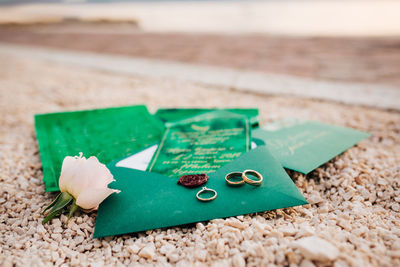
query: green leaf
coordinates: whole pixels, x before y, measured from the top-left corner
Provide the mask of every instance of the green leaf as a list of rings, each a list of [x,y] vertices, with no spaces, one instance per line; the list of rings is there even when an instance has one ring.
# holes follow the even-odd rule
[[[73,203],[70,208],[70,211],[68,216],[68,220],[67,223],[70,219],[74,214],[79,207],[80,206],[76,205],[76,200],[74,199]]]
[[[61,212],[60,210],[56,210],[56,211],[50,213],[42,220],[42,224],[44,224],[51,220],[51,219]]]
[[[50,208],[51,205],[52,208],[49,214],[43,219],[42,223],[45,224],[55,216],[61,212],[70,202],[74,200],[74,198],[70,194],[66,192],[63,192],[59,194],[54,202],[50,204],[50,206],[45,209],[46,210]]]
[[[59,193],[54,201],[48,206],[43,210],[42,214],[43,214],[49,209],[52,207],[53,207],[60,197],[62,193]]]

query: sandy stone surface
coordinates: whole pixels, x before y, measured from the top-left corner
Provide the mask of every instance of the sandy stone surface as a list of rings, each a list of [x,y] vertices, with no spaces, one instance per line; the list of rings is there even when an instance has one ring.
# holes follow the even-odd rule
[[[44,26],[18,27],[0,27],[0,42],[8,42],[18,44],[57,48],[72,50],[137,57],[233,68],[241,70],[247,70],[289,75],[324,80],[346,82],[375,83],[389,85],[400,89],[400,37],[382,37],[378,38],[362,37],[292,37],[254,34],[248,35],[161,33],[147,33],[134,29],[125,33],[126,25],[115,25],[110,29],[106,29],[99,25],[79,25],[75,26],[57,25]]]
[[[150,80],[139,77],[121,76],[41,62],[0,56],[0,265],[7,266],[101,266],[105,265],[124,266],[142,264],[165,266],[173,265],[182,266],[299,266],[303,267],[322,266],[400,266],[400,113],[382,110],[286,97],[253,95],[172,80]],[[259,107],[263,123],[286,116],[293,116],[351,127],[371,132],[373,136],[306,176],[293,172],[288,173],[311,204],[305,206],[253,214],[136,234],[92,240],[96,213],[79,213],[65,226],[66,216],[56,219],[43,226],[41,211],[56,195],[44,192],[40,159],[33,124],[33,114],[39,113],[114,106],[129,105],[144,103],[153,111],[160,107],[197,106]]]

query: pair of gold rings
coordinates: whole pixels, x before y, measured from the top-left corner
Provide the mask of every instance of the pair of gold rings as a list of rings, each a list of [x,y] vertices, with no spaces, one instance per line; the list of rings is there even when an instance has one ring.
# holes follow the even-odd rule
[[[258,172],[254,170],[246,170],[242,172],[232,172],[226,175],[225,178],[226,182],[230,185],[234,186],[238,186],[243,184],[246,183],[255,186],[260,186],[263,180],[263,176]],[[241,180],[239,181],[231,181],[230,179],[234,178],[237,177],[241,177]],[[250,179],[247,175],[251,175],[257,178],[257,180]]]
[[[215,199],[216,199],[217,195],[217,192],[215,190],[205,187],[203,187],[196,195],[197,199],[204,202],[211,201]],[[213,193],[213,196],[212,196],[208,198],[203,198],[200,196],[203,192],[204,193],[208,191]]]
[[[225,178],[226,182],[230,185],[236,186],[241,185],[245,183],[247,183],[254,186],[260,186],[263,180],[263,176],[258,172],[254,170],[246,170],[242,172],[232,172],[226,175]],[[197,199],[204,202],[211,201],[217,198],[217,193],[215,190],[205,187],[203,187],[196,195]],[[214,193],[213,194],[212,196],[208,198],[204,198],[200,196],[203,193],[208,192],[206,191]],[[231,181],[230,179],[235,177],[239,177],[243,178],[239,181]],[[256,177],[257,180],[250,179],[247,175],[251,175],[255,177]]]

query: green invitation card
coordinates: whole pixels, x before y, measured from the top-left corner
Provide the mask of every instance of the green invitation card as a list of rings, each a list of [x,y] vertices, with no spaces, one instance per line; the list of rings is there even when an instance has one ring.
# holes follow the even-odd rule
[[[165,123],[169,123],[178,121],[205,113],[213,111],[218,111],[218,110],[231,112],[246,116],[253,127],[257,127],[259,123],[259,113],[258,109],[246,108],[237,108],[219,109],[215,108],[211,109],[191,108],[167,108],[165,109],[158,109],[155,115]]]
[[[67,112],[35,115],[35,125],[44,175],[43,180],[47,191],[58,191],[58,179],[60,174],[62,162],[65,156],[69,156],[78,155],[81,151],[85,157],[95,156],[103,163],[108,163],[116,159],[132,154],[137,151],[159,142],[164,131],[163,123],[148,112],[147,108],[144,105],[134,106],[89,110],[83,111]]]
[[[248,119],[244,116],[225,111],[213,111],[169,124],[149,166],[148,171],[159,173],[172,177],[179,177],[183,175],[207,173],[215,171],[224,165],[239,157],[243,153],[248,151],[250,147],[250,128]]]
[[[264,145],[244,154],[216,171],[209,174],[209,179],[205,186],[215,190],[218,195],[215,200],[208,202],[202,202],[196,199],[196,194],[202,187],[190,189],[176,184],[176,180],[160,174],[125,168],[115,166],[115,162],[107,165],[116,180],[110,184],[111,188],[120,189],[122,193],[110,195],[100,206],[97,215],[94,238],[124,234],[209,220],[258,212],[307,204],[307,202],[285,171]],[[225,175],[230,172],[241,172],[247,169],[257,170],[265,178],[260,186],[245,185],[233,187],[226,184]]]
[[[326,124],[314,121],[307,121],[290,118],[280,120],[270,123],[252,132],[253,141],[258,145],[266,145],[272,154],[276,157],[283,167],[306,174],[340,154],[360,141],[370,136],[368,133],[349,128]]]

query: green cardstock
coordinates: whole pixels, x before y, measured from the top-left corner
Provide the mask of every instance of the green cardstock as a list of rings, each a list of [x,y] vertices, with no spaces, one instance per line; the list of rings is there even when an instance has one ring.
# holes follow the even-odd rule
[[[242,108],[238,108],[218,109],[214,108],[214,109],[187,108],[168,108],[166,109],[158,109],[155,115],[165,123],[169,123],[178,121],[195,116],[205,113],[219,110],[226,111],[243,115],[247,117],[252,127],[257,127],[259,123],[259,113],[258,109]]]
[[[224,165],[239,157],[243,153],[248,151],[250,147],[250,128],[248,120],[245,116],[225,111],[213,111],[176,122],[168,126],[153,158],[149,165],[148,171],[159,173],[172,177],[179,177],[183,175],[206,173],[212,172]]]
[[[340,154],[360,141],[370,136],[368,133],[348,128],[311,121],[304,121],[291,118],[287,118],[266,125],[252,132],[253,140],[258,145],[266,145],[270,151],[279,161],[283,167],[306,174]]]
[[[44,175],[43,180],[47,191],[59,191],[58,180],[60,174],[62,162],[65,156],[71,156],[78,155],[81,151],[85,157],[93,156],[98,157],[99,161],[103,163],[108,163],[116,159],[126,156],[151,145],[158,142],[161,138],[164,131],[164,127],[162,122],[150,114],[145,106],[141,105],[139,106],[132,106],[81,111],[57,113],[35,115],[35,125]]]
[[[116,162],[107,165],[116,180],[110,184],[111,188],[120,189],[121,193],[110,195],[100,206],[98,211],[94,234],[94,238],[124,234],[209,220],[217,218],[222,218],[307,204],[307,202],[285,171],[264,145],[244,154],[237,159],[227,164],[215,172],[209,174],[209,179],[206,186],[217,191],[217,198],[209,202],[202,202],[196,199],[196,194],[202,187],[190,189],[177,184],[177,180],[160,174],[119,167],[115,167]],[[257,187],[246,184],[234,187],[228,186],[225,180],[225,175],[230,172],[242,171],[248,169],[253,169],[262,174],[264,178],[263,184]]]

